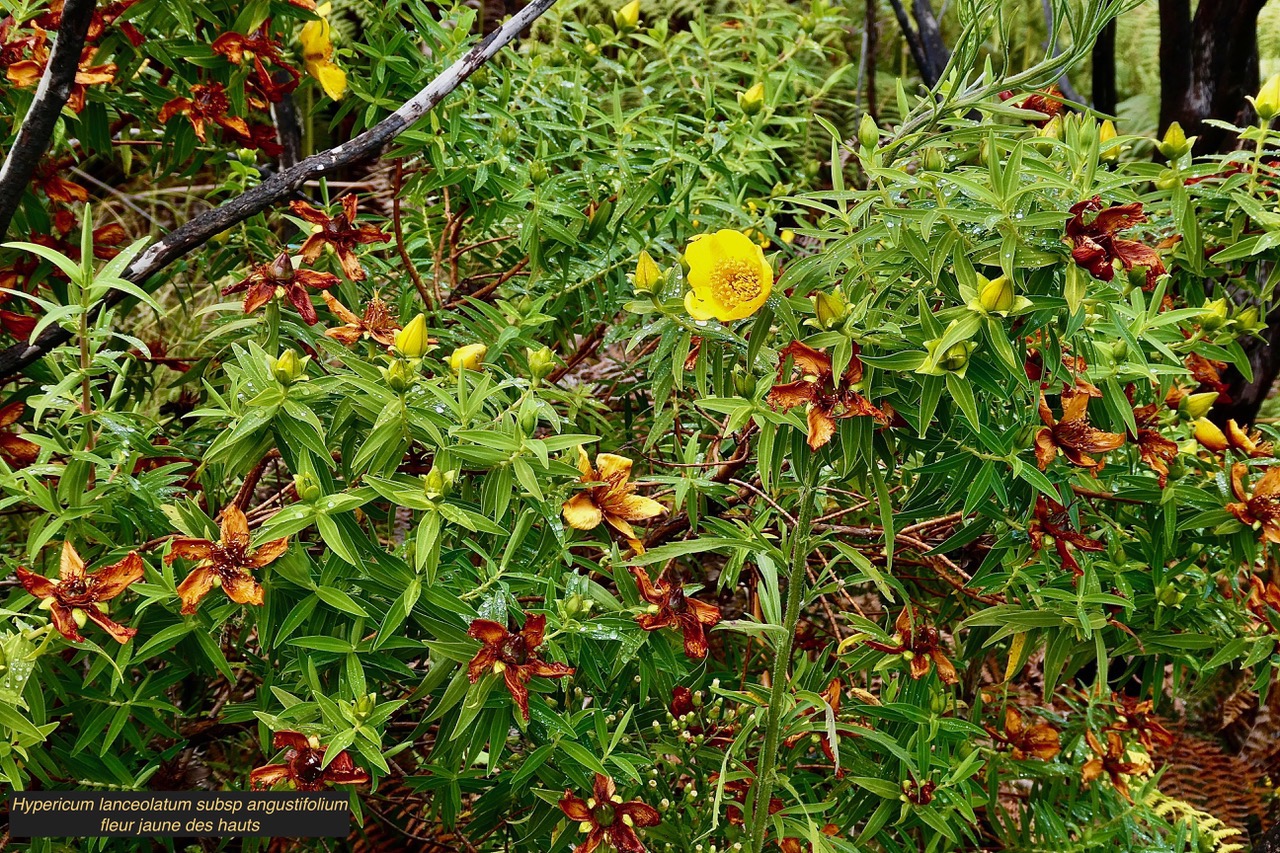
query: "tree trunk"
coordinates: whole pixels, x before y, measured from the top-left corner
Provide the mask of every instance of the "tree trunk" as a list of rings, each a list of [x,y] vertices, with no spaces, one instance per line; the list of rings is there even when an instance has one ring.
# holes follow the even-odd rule
[[[1093,108],[1102,114],[1115,115],[1117,107],[1115,45],[1116,47],[1116,23],[1113,19],[1100,32],[1092,51],[1092,89],[1091,93]]]
[[[1190,0],[1159,0],[1160,28],[1161,130],[1177,120],[1188,136],[1197,135],[1196,153],[1224,151],[1236,146],[1236,139],[1231,133],[1205,124],[1206,119],[1219,119],[1245,125],[1252,115],[1246,96],[1255,94],[1259,86],[1257,31],[1258,16],[1267,0],[1200,0],[1193,17]]]

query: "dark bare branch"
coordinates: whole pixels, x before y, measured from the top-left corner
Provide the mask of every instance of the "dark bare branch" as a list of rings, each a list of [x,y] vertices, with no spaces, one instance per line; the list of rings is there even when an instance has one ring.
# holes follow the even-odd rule
[[[13,145],[0,168],[0,240],[6,235],[13,216],[41,159],[45,155],[62,111],[68,100],[78,71],[83,47],[96,5],[95,0],[68,0],[63,7],[56,40],[36,91],[34,99],[23,121]]]

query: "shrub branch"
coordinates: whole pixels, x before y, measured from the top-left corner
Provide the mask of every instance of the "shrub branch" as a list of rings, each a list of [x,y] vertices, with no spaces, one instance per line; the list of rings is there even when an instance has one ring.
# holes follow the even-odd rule
[[[13,216],[38,165],[47,150],[62,111],[68,100],[78,72],[81,55],[96,4],[95,0],[67,0],[63,8],[55,42],[30,107],[22,123],[14,143],[0,168],[0,240],[6,235]]]

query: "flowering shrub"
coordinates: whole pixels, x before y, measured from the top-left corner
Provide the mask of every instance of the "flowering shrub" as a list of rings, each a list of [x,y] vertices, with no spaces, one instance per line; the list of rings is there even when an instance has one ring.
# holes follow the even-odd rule
[[[631,2],[600,23],[586,10],[557,10],[394,140],[386,161],[288,187],[275,205],[245,206],[282,182],[299,154],[360,138],[469,48],[473,13],[402,2],[315,9],[306,1],[194,6],[124,1],[97,8],[60,133],[14,212],[3,259],[4,327],[22,367],[0,409],[5,578],[0,656],[0,775],[10,788],[349,790],[360,842],[391,850],[409,836],[472,850],[660,850],[1239,849],[1245,831],[1169,784],[1177,744],[1210,730],[1203,700],[1230,683],[1267,695],[1280,615],[1271,545],[1280,541],[1280,476],[1267,429],[1212,421],[1228,365],[1243,374],[1280,266],[1274,82],[1263,88],[1239,152],[1196,158],[1176,125],[1155,144],[1072,110],[1049,88],[1121,6],[1060,3],[1076,43],[1027,68],[995,66],[988,46],[1008,35],[994,5],[967,1],[948,73],[932,93],[900,92],[892,117],[853,121],[838,93],[855,79],[834,7],[764,9],[673,25]],[[6,117],[30,107],[61,6],[21,8],[0,27]],[[153,238],[213,204],[235,215],[199,246],[147,248]]]

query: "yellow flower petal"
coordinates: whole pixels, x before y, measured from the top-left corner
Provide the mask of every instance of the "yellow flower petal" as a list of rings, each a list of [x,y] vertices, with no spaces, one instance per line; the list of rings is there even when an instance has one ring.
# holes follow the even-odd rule
[[[704,321],[714,319],[715,315],[699,297],[695,291],[689,291],[685,297],[685,304],[686,310],[694,320]]]
[[[632,460],[615,454],[601,453],[596,456],[596,466],[598,471],[599,479],[614,486],[626,483],[630,476],[632,465]]]
[[[709,235],[704,235],[691,241],[685,252],[685,259],[689,266],[688,281],[692,289],[691,298],[686,296],[686,309],[697,319],[715,318],[724,321],[743,319],[758,310],[770,296],[774,273],[765,258],[762,247],[742,232],[725,229]]]
[[[345,72],[332,62],[326,60],[317,62],[307,62],[308,73],[319,82],[326,95],[333,100],[340,100],[345,93],[347,85]]]
[[[565,520],[571,527],[581,530],[589,530],[598,526],[602,519],[602,514],[599,508],[594,505],[588,492],[581,492],[562,504],[562,514]]]

